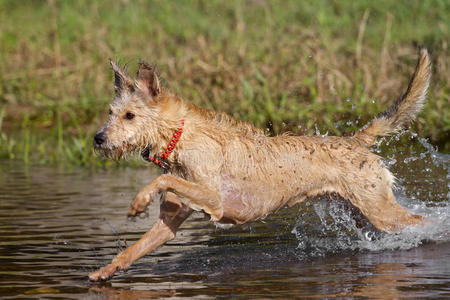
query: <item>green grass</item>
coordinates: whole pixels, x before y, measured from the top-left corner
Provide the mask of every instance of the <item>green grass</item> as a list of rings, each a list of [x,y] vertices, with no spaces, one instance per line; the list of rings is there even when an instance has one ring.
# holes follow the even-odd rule
[[[91,142],[93,134],[106,118],[107,105],[112,95],[112,75],[107,58],[118,58],[130,64],[131,74],[140,58],[156,63],[161,69],[165,85],[186,99],[202,107],[219,110],[269,129],[273,134],[288,130],[303,134],[314,134],[317,127],[321,133],[338,134],[347,133],[370,120],[374,115],[388,107],[403,91],[414,68],[418,45],[424,44],[433,52],[434,70],[428,102],[413,129],[427,137],[444,152],[450,152],[449,57],[448,49],[450,4],[447,0],[423,1],[268,1],[262,0],[228,1],[0,1],[0,157],[34,162],[85,165],[102,164],[92,151]],[[344,125],[349,120],[354,122],[352,126]]]

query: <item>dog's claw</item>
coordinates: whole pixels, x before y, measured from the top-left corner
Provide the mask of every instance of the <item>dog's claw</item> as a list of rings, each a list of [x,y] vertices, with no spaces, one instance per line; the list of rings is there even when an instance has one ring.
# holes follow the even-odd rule
[[[223,215],[223,211],[205,211],[206,213],[210,215],[210,221],[215,222],[217,222],[222,219]]]
[[[132,217],[131,218],[136,216],[137,215],[137,211],[133,208],[130,208],[129,212],[127,214],[128,217]]]

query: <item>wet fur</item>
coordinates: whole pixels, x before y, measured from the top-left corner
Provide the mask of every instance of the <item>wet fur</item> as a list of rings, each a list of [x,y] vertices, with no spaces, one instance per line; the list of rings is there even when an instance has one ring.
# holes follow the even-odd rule
[[[127,154],[148,150],[150,154],[161,153],[183,119],[185,125],[180,139],[169,159],[171,167],[168,173],[160,176],[141,190],[132,203],[129,214],[134,215],[145,210],[157,194],[163,193],[166,199],[162,201],[160,221],[142,239],[119,255],[111,264],[90,275],[91,280],[108,279],[117,269],[125,269],[136,259],[174,237],[179,224],[173,227],[170,220],[183,216],[182,222],[194,210],[201,210],[210,215],[214,222],[240,224],[260,219],[284,206],[291,206],[309,197],[332,193],[350,201],[378,229],[388,232],[398,231],[409,225],[421,224],[422,217],[411,214],[396,202],[392,189],[394,177],[384,165],[382,159],[370,151],[369,146],[375,142],[376,137],[398,131],[416,116],[424,103],[431,73],[430,60],[426,49],[421,48],[416,70],[406,92],[393,106],[351,137],[292,136],[286,135],[270,137],[265,135],[264,131],[249,124],[238,121],[225,114],[199,108],[161,88],[157,74],[153,66],[141,62],[135,83],[116,64],[112,63],[115,76],[116,95],[111,105],[111,116],[109,122],[98,132],[107,137],[104,144],[96,145],[96,149],[109,157],[118,159]],[[126,120],[126,112],[134,112],[134,120]],[[167,213],[174,217],[164,223],[164,217]],[[171,232],[166,239],[160,239],[165,231]]]

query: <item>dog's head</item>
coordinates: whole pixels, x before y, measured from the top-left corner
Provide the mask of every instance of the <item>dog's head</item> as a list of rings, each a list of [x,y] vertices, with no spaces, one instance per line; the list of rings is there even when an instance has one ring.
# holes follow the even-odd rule
[[[176,105],[177,99],[162,90],[158,76],[155,67],[145,62],[141,62],[135,80],[130,79],[124,70],[123,70],[115,63],[111,61],[111,65],[114,72],[115,97],[110,105],[109,112],[109,120],[101,129],[96,132],[94,139],[94,148],[106,156],[113,159],[120,159],[130,154],[141,153],[144,151],[150,152],[164,142],[166,137],[171,135],[171,128],[177,127]]]

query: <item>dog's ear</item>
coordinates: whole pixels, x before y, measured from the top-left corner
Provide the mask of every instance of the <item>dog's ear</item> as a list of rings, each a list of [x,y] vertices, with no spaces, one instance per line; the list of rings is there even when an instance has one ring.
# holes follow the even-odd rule
[[[110,64],[114,72],[114,80],[115,94],[120,95],[122,91],[126,89],[131,92],[135,91],[134,90],[134,86],[133,82],[128,76],[125,71],[121,69],[118,65],[118,64],[111,60],[110,59]]]
[[[157,74],[156,67],[153,66],[143,61],[139,62],[139,70],[138,68],[136,83],[135,82],[136,87],[151,97],[157,97],[161,92],[161,88],[159,79]]]

